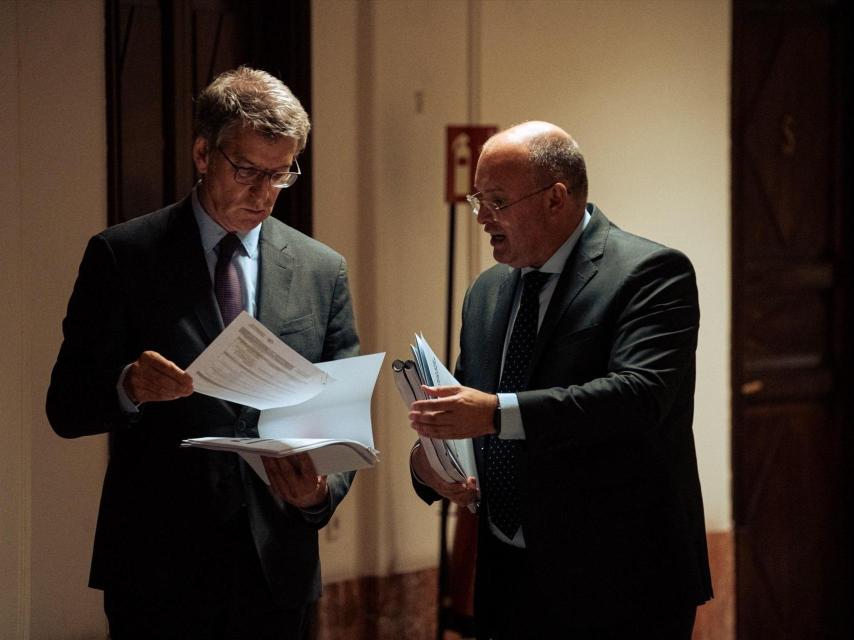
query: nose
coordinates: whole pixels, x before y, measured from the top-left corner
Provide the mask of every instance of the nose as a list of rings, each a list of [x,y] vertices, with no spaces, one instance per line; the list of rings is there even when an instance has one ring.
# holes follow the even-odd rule
[[[494,212],[492,211],[490,207],[483,204],[480,205],[476,218],[478,224],[484,225],[489,222],[495,221],[496,217]]]
[[[272,186],[272,176],[267,174],[263,174],[257,177],[251,186],[251,191],[258,193],[260,192],[266,198],[270,196],[272,191],[274,194],[279,190]]]

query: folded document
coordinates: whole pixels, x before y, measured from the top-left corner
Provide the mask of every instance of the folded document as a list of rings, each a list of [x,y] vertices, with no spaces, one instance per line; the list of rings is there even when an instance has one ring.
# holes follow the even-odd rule
[[[373,466],[378,460],[377,451],[361,442],[349,440],[314,438],[236,438],[206,437],[184,440],[184,446],[194,446],[219,451],[232,451],[242,456],[265,481],[266,473],[258,456],[279,458],[301,453],[307,453],[314,464],[317,473],[323,475]]]
[[[183,441],[183,446],[235,452],[242,456],[263,480],[269,484],[260,456],[277,457],[307,453],[321,475],[373,466],[378,460],[373,440],[371,416],[371,398],[384,354],[380,353],[313,364],[289,347],[259,322],[244,312],[229,325],[187,369],[193,377],[195,391],[261,409],[257,438],[219,437],[194,438]]]
[[[413,360],[395,360],[392,364],[395,383],[400,394],[407,406],[417,400],[429,399],[420,386],[453,385],[459,384],[436,355],[422,335],[415,335],[415,345],[411,345]],[[463,482],[469,477],[477,478],[477,474],[472,439],[446,440],[434,438],[420,437],[420,441],[432,469],[447,483]],[[474,511],[474,504],[469,508]]]

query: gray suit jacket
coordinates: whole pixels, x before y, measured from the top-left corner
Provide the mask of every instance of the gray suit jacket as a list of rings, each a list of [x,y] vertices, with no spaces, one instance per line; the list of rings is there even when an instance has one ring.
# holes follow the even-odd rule
[[[527,437],[521,484],[524,505],[523,526],[528,554],[546,618],[574,627],[596,627],[659,610],[670,611],[702,603],[711,597],[703,512],[692,430],[695,359],[699,314],[695,276],[689,260],[682,253],[619,230],[593,205],[587,205],[593,216],[565,265],[538,334],[527,374],[527,390],[517,394]],[[456,374],[462,384],[492,393],[498,388],[502,350],[520,272],[499,264],[481,274],[468,291],[464,303],[460,354]],[[416,484],[420,495],[428,501],[437,497]],[[482,455],[482,442],[475,442],[475,453]],[[482,520],[481,535],[488,529]]]
[[[119,409],[115,387],[121,369],[145,350],[155,350],[185,369],[223,329],[189,199],[109,229],[93,237],[87,247],[63,325],[64,340],[53,372],[47,398],[47,413],[53,429],[64,438],[101,433],[112,433],[110,458],[103,488],[89,585],[96,588],[179,588],[183,576],[192,572],[211,529],[228,520],[245,503],[263,569],[274,594],[282,606],[298,606],[319,597],[320,575],[316,532],[329,518],[348,490],[354,474],[337,474],[329,477],[330,498],[327,510],[314,518],[274,498],[254,473],[236,455],[183,449],[178,445],[183,438],[203,436],[241,436],[257,434],[258,411],[198,394],[174,401],[143,404],[138,415],[127,415]],[[258,319],[303,356],[315,362],[357,355],[358,348],[344,260],[331,249],[270,218],[263,223],[260,239]]]

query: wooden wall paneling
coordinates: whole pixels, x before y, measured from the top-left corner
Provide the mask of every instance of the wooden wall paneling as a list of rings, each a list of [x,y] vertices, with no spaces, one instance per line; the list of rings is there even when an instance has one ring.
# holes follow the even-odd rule
[[[733,438],[732,443],[738,638],[848,638],[851,630],[845,602],[851,581],[847,534],[846,461],[851,452],[844,415],[851,402],[845,383],[843,354],[850,351],[846,321],[851,290],[845,287],[843,257],[853,247],[838,240],[845,236],[841,137],[844,114],[840,92],[839,52],[841,3],[830,0],[794,1],[738,0],[734,3],[732,97]]]

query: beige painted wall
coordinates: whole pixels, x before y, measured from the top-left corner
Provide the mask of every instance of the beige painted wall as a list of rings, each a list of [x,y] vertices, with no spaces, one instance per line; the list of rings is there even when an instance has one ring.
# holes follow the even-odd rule
[[[98,0],[20,1],[0,1],[0,110],[2,114],[0,168],[3,281],[0,329],[5,337],[1,387],[4,444],[0,449],[0,487],[2,534],[0,538],[0,638],[104,638],[105,629],[99,593],[86,588],[92,538],[106,454],[104,437],[66,442],[52,434],[43,410],[45,390],[60,341],[60,323],[87,237],[106,225],[106,204],[103,3]]]
[[[685,250],[697,266],[703,308],[695,430],[710,529],[730,528],[728,369],[729,336],[728,129],[729,3],[725,0],[602,0],[509,2],[466,0],[313,0],[315,225],[317,236],[348,256],[364,352],[388,350],[387,361],[405,354],[411,333],[421,329],[438,350],[443,346],[447,207],[442,201],[444,125],[472,120],[504,126],[529,118],[548,118],[568,128],[579,140],[588,158],[592,198],[621,226]],[[0,453],[0,638],[97,638],[105,633],[99,594],[85,587],[105,452],[103,437],[64,442],[52,434],[43,415],[44,392],[60,338],[60,323],[86,238],[104,226],[106,205],[102,3],[98,0],[6,0],[0,3],[0,149],[0,258],[2,265],[0,328],[6,337],[0,392],[5,441]],[[387,375],[381,377],[375,399],[375,430],[383,462],[374,470],[360,473],[353,492],[321,540],[326,580],[410,570],[435,565],[438,517],[411,495],[406,460],[411,437],[403,408]],[[490,262],[488,247],[475,237],[458,273],[459,284]],[[475,228],[461,208],[461,235]]]
[[[313,2],[313,147],[315,155],[315,229],[317,237],[343,252],[349,260],[363,352],[387,351],[385,366],[374,397],[375,439],[383,460],[376,469],[358,474],[353,496],[338,515],[337,540],[322,535],[324,570],[327,581],[359,574],[384,574],[433,566],[437,560],[437,513],[414,499],[408,477],[408,452],[413,440],[403,406],[387,371],[392,359],[406,356],[413,332],[421,330],[438,349],[444,344],[444,287],[446,252],[446,208],[441,199],[445,167],[434,159],[447,122],[466,120],[466,4],[462,2],[383,3],[322,1]]]

